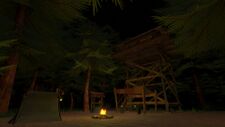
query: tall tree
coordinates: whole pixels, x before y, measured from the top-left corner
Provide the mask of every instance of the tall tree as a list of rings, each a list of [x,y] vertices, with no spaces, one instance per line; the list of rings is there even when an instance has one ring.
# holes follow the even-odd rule
[[[54,1],[50,0],[43,1],[35,0],[29,1],[31,0],[1,0],[0,3],[1,6],[0,13],[1,22],[0,39],[11,38],[17,38],[19,45],[23,43],[29,44],[31,43],[37,47],[40,42],[47,43],[51,43],[51,46],[56,47],[58,42],[62,41],[64,40],[60,36],[63,30],[61,29],[63,24],[68,23],[77,18],[83,18],[83,16],[79,13],[79,9],[86,7],[83,5],[93,5],[93,8],[96,8],[100,6],[100,0],[76,0],[78,1],[71,0],[67,0],[63,1],[59,0]],[[8,59],[8,65],[15,65],[14,68],[8,69],[1,78],[1,83],[6,89],[1,93],[0,100],[1,100],[0,105],[0,112],[7,112],[13,84],[16,73],[16,68],[18,63],[19,57],[20,46],[15,45],[11,47],[13,48],[12,52]],[[113,0],[114,3],[121,5],[119,0]]]
[[[73,69],[73,71],[79,73],[83,72],[85,75],[84,87],[83,104],[83,108],[84,112],[88,112],[90,111],[89,106],[89,95],[90,81],[93,75],[97,73],[104,74],[112,74],[112,73],[116,68],[111,56],[112,50],[112,46],[110,45],[110,41],[113,41],[116,37],[111,35],[113,35],[108,28],[108,27],[101,29],[94,24],[86,21],[85,25],[82,25],[79,27],[78,36],[81,41],[81,46],[77,53],[75,53],[72,55],[75,61],[75,65]]]
[[[196,65],[195,60],[201,58],[203,54],[207,54],[211,52],[216,52],[219,54],[225,54],[224,49],[225,45],[224,41],[225,41],[225,12],[225,1],[221,0],[191,0],[187,1],[183,0],[168,0],[169,7],[160,11],[166,16],[156,16],[155,18],[164,26],[168,27],[169,31],[175,35],[174,41],[177,47],[178,52],[184,55],[185,58],[192,59],[193,64]],[[204,102],[202,90],[195,68],[191,68],[193,69],[192,73],[193,81],[196,86],[197,97],[201,106]]]
[[[3,61],[6,61],[7,60],[8,50],[6,49],[10,48],[10,45],[14,44],[16,40],[3,40],[5,41],[0,41],[0,47],[1,51],[0,55],[1,53],[0,60],[0,78],[4,78],[1,76],[5,76],[3,75],[5,71],[6,72],[10,69],[15,68],[15,66],[13,65],[8,65]],[[0,83],[1,84],[0,87],[0,96],[5,96],[5,92],[3,91],[6,91],[7,88],[4,84],[3,86],[1,81]],[[5,109],[5,108],[3,105],[2,107]]]
[[[162,25],[167,26],[170,32],[175,34],[175,42],[178,49],[181,53],[188,57],[194,57],[206,52],[213,50],[224,51],[225,43],[224,44],[225,39],[224,35],[225,33],[225,29],[223,29],[225,26],[225,1],[221,0],[191,0],[187,1],[183,0],[172,0],[168,2],[170,6],[161,12],[166,16],[157,16],[155,17]]]
[[[8,111],[8,107],[12,90],[13,86],[14,78],[15,80],[16,70],[17,66],[19,57],[18,50],[17,52],[18,48],[17,45],[13,45],[12,47],[13,49],[10,53],[9,58],[5,61],[7,61],[7,65],[13,65],[14,67],[9,68],[3,75],[1,78],[1,84],[2,84],[4,89],[2,91],[0,96],[2,101],[1,102],[3,103],[0,103],[0,112],[6,112]],[[27,9],[26,5],[18,5],[16,13],[15,24],[15,36],[16,38],[20,38],[25,21],[26,9]]]

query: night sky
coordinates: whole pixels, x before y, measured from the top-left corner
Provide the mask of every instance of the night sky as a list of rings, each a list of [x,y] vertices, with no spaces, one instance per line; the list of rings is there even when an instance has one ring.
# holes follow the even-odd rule
[[[104,26],[105,25],[110,25],[114,30],[120,34],[121,39],[127,39],[127,38],[135,36],[157,26],[157,22],[156,24],[151,16],[160,15],[153,10],[161,8],[165,6],[165,3],[160,0],[133,0],[132,4],[129,2],[125,2],[124,5],[123,10],[118,7],[116,7],[109,2],[104,3],[95,16],[94,17],[90,9],[86,15],[90,18],[90,19],[100,25]]]

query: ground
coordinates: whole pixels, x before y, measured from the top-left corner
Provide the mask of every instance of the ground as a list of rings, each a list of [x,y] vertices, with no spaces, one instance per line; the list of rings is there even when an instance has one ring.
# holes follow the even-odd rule
[[[95,113],[72,112],[65,112],[61,114],[62,116],[62,121],[51,122],[35,123],[20,123],[13,125],[8,124],[7,121],[10,119],[7,117],[1,117],[0,120],[0,127],[225,127],[225,112],[172,112],[174,113],[166,112],[158,112],[156,113],[152,112],[148,112],[144,114],[138,114],[135,112],[129,112],[121,113],[111,112],[109,113],[115,117],[111,119],[94,119],[90,116],[95,115]]]

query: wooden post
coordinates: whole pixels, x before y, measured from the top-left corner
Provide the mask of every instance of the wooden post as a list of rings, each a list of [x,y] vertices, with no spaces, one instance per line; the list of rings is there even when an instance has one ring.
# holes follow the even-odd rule
[[[167,113],[169,110],[169,105],[168,101],[167,96],[165,85],[165,83],[163,79],[161,79],[162,81],[162,85],[163,91],[165,102],[165,106]]]
[[[145,95],[145,88],[143,85],[142,92],[143,105],[143,112],[146,113],[146,102],[145,98],[146,100]]]
[[[155,89],[154,92],[154,96],[155,108],[155,112],[157,112],[157,93]]]
[[[169,111],[169,105],[166,91],[166,85],[165,87],[166,84],[164,80],[164,76],[162,70],[162,63],[160,63],[160,74],[162,85],[163,92],[164,96],[163,94],[165,102],[165,108],[168,113]]]
[[[172,78],[172,82],[175,84],[170,84],[173,88],[172,88],[174,91],[175,92],[174,95],[178,104],[179,111],[183,110],[181,108],[181,104],[179,99],[177,90],[176,85],[176,81],[174,72],[171,64],[170,65],[170,69],[169,67],[170,74]],[[172,86],[172,85],[173,85],[174,86]]]

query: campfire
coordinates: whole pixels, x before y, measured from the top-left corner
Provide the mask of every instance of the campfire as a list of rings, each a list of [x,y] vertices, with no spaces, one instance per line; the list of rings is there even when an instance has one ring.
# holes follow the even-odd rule
[[[109,119],[114,117],[111,115],[107,115],[107,110],[103,108],[102,108],[99,113],[99,115],[93,115],[92,118],[99,119]]]
[[[99,114],[102,115],[106,115],[106,109],[101,109]]]

